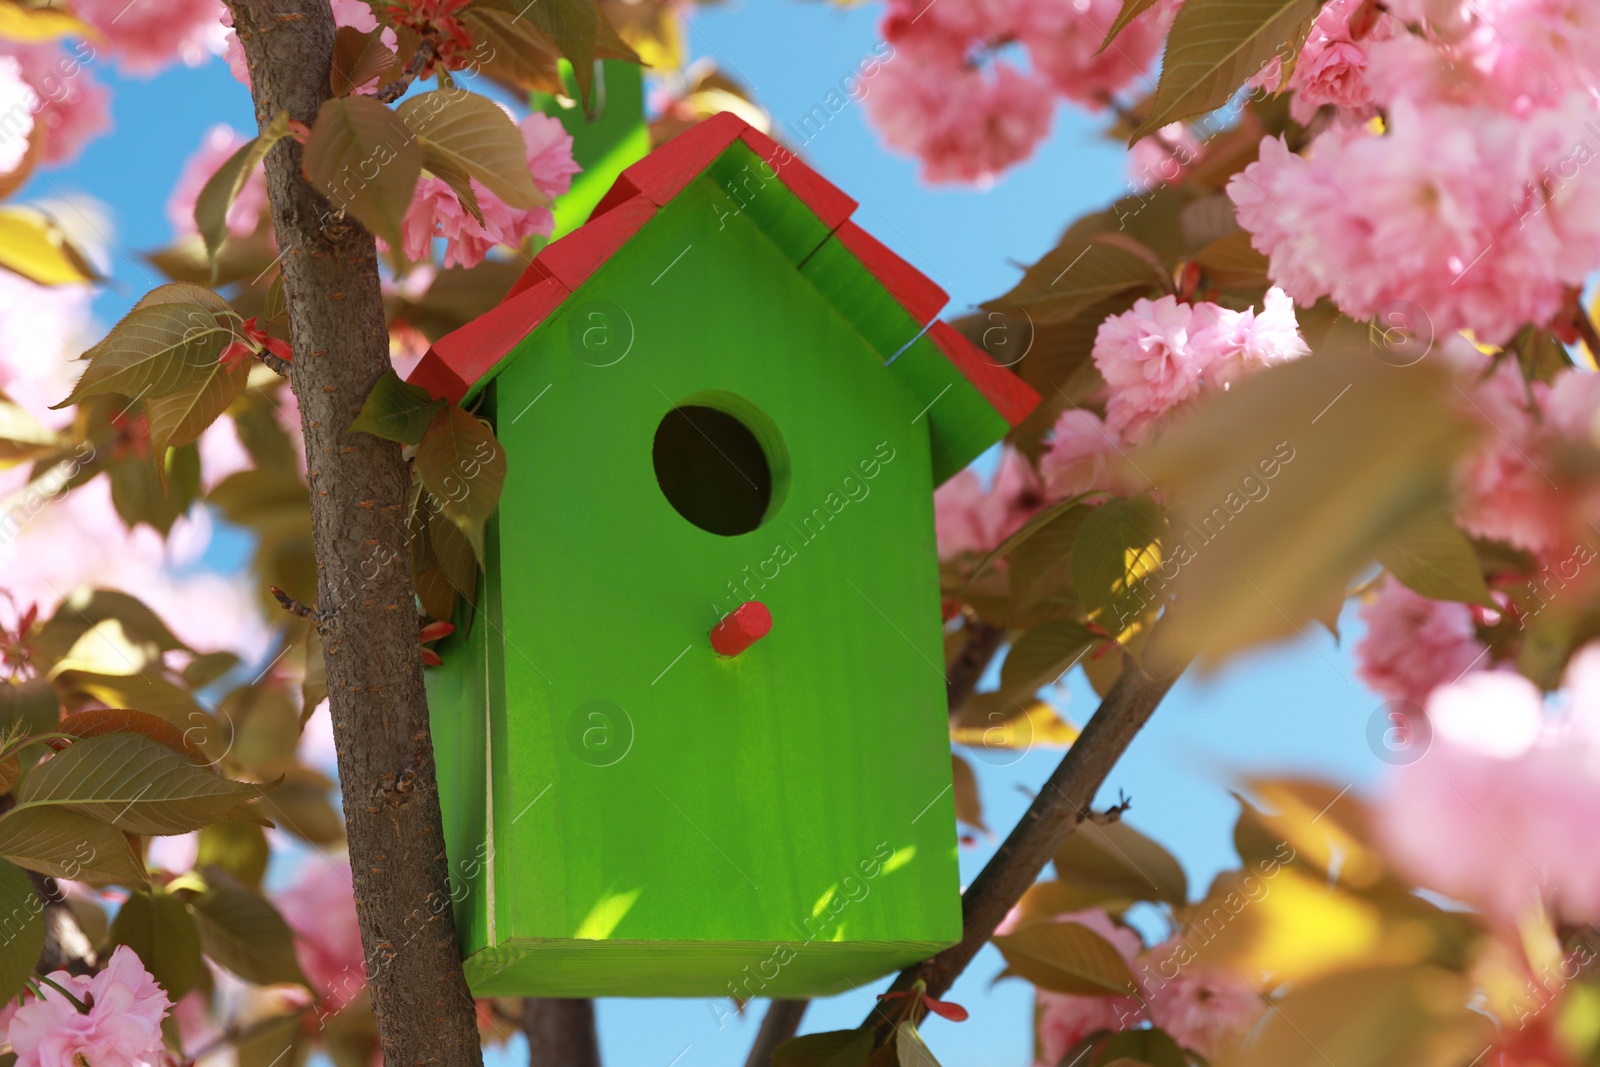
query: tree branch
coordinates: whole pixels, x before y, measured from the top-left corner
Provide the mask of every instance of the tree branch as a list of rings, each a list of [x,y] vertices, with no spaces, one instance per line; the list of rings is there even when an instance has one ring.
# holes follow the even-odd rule
[[[809,1000],[773,1000],[761,1024],[744,1067],[771,1067],[774,1051],[781,1045],[794,1038],[809,1004]]]
[[[967,636],[958,654],[947,670],[947,694],[949,715],[952,722],[958,720],[986,670],[1001,646],[1006,631],[1003,627],[971,618],[966,624]]]
[[[352,219],[336,213],[303,177],[301,144],[285,137],[266,156],[267,187],[281,258],[293,358],[289,379],[300,409],[308,466],[320,612],[315,619],[322,642],[366,972],[385,1063],[466,1067],[482,1063],[473,1001],[464,977],[451,904],[435,767],[423,681],[419,630],[404,521],[409,478],[399,445],[364,433],[347,433],[373,383],[391,367],[374,238]],[[309,125],[328,95],[335,26],[328,0],[228,0],[250,70],[258,125],[264,129],[281,110]],[[370,575],[351,596],[342,575]]]
[[[400,78],[381,87],[373,96],[382,103],[390,103],[402,96],[427,67],[432,62],[437,58],[437,38],[435,33],[429,32],[423,35],[410,62],[403,71]]]
[[[963,894],[963,938],[958,944],[900,973],[891,991],[907,991],[918,980],[925,982],[927,995],[937,997],[946,992],[1077,826],[1090,817],[1090,804],[1110,771],[1182,672],[1182,667],[1150,674],[1131,660],[1010,835]],[[863,1026],[878,1026],[889,1022],[880,1004],[863,1021]]]
[[[585,999],[528,998],[524,1001],[522,1026],[528,1038],[530,1067],[601,1067],[593,1001]]]

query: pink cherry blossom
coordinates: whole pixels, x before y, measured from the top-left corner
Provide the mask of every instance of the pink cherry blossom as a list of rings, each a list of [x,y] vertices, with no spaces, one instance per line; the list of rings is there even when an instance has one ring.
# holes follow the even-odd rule
[[[86,67],[95,53],[84,43],[75,44],[71,53],[58,43],[27,44],[7,41],[0,43],[0,53],[14,57],[20,65],[23,77],[35,93],[35,123],[42,127],[45,135],[41,162],[52,165],[69,163],[76,159],[87,141],[111,129],[109,94]]]
[[[987,182],[1007,168],[1029,157],[1049,131],[1052,109],[1048,86],[1036,75],[1026,74],[1006,62],[994,61],[985,69],[969,62],[962,50],[941,43],[925,44],[908,41],[897,46],[893,61],[884,65],[875,79],[874,91],[862,101],[868,117],[890,147],[921,159],[923,179],[930,182]]]
[[[24,78],[20,62],[14,56],[0,55],[0,116],[5,120],[0,127],[0,175],[7,174],[17,169],[27,155],[30,136],[33,132],[38,101],[37,95]]]
[[[1165,1031],[1182,1046],[1212,1059],[1235,1046],[1260,1019],[1267,1008],[1266,1000],[1243,978],[1224,970],[1190,965],[1180,969],[1173,979],[1153,978],[1146,983],[1144,992],[1153,1024]],[[1147,956],[1169,958],[1173,955],[1174,942],[1151,949]]]
[[[223,123],[208,129],[199,149],[186,162],[167,204],[167,214],[176,234],[183,235],[197,233],[194,217],[195,202],[206,183],[229,158],[249,140],[246,136]],[[237,237],[248,236],[255,231],[268,204],[264,173],[259,164],[241,189],[226,216],[228,232]]]
[[[221,52],[224,46],[222,16],[227,12],[220,0],[87,0],[75,0],[72,11],[97,31],[125,71],[138,76],[154,75],[177,60],[194,67]]]
[[[1174,183],[1180,180],[1187,168],[1197,160],[1202,150],[1201,142],[1185,123],[1172,123],[1162,127],[1155,133],[1140,139],[1129,149],[1128,166],[1131,182],[1136,190],[1143,191]]]
[[[336,27],[348,26],[365,34],[378,27],[378,21],[367,0],[331,0]],[[243,45],[234,29],[231,12],[225,12],[220,19],[225,29],[223,56],[235,78],[247,87],[252,86]],[[397,36],[393,28],[385,27],[379,39],[392,53],[397,50]],[[376,85],[375,78],[358,88],[363,91],[369,91]]]
[[[1291,113],[1297,121],[1307,125],[1319,107],[1331,105],[1339,109],[1340,117],[1347,120],[1364,121],[1374,113],[1372,91],[1364,75],[1369,64],[1368,49],[1372,43],[1393,37],[1399,25],[1391,15],[1377,12],[1370,0],[1333,0],[1320,11],[1289,80],[1289,88],[1295,93],[1291,99]],[[1351,27],[1352,17],[1358,17],[1371,24]]]
[[[1006,449],[992,486],[986,490],[976,472],[970,469],[962,471],[936,490],[934,498],[936,534],[941,558],[950,559],[969,552],[982,554],[990,552],[1040,510],[1046,502],[1038,476],[1022,454]]]
[[[296,934],[297,955],[304,972],[330,1011],[337,1011],[360,995],[366,984],[365,957],[356,916],[350,860],[317,854],[308,858],[299,878],[276,899],[279,909]]]
[[[1425,757],[1397,770],[1380,795],[1381,817],[1374,822],[1393,864],[1420,885],[1479,908],[1493,921],[1508,926],[1541,903],[1560,920],[1584,924],[1600,920],[1600,854],[1572,843],[1586,838],[1600,815],[1600,648],[1592,644],[1578,654],[1568,668],[1565,718],[1551,718],[1534,683],[1509,672],[1479,672],[1435,691],[1426,708],[1434,737]]]
[[[1018,34],[1026,44],[1034,67],[1043,73],[1061,96],[1093,112],[1106,107],[1114,94],[1130,87],[1146,74],[1159,51],[1177,9],[1177,3],[1159,1],[1129,23],[1102,51],[1102,44],[1122,5],[1116,0],[1032,0],[1018,18]]]
[[[79,1067],[80,1063],[98,1067],[161,1067],[165,1050],[160,1024],[173,1006],[167,995],[146,970],[138,956],[128,946],[118,946],[101,972],[89,978],[55,970],[48,977],[90,1008],[82,1014],[63,994],[45,985],[42,998],[30,997],[15,1011],[8,1028],[8,1037],[17,1056],[17,1067]]]
[[[1228,189],[1255,247],[1270,258],[1270,276],[1302,306],[1328,295],[1351,318],[1368,319],[1393,301],[1411,301],[1426,311],[1436,336],[1467,328],[1485,343],[1503,343],[1525,324],[1545,324],[1562,308],[1567,292],[1600,265],[1600,168],[1582,165],[1594,156],[1592,124],[1600,114],[1586,97],[1574,96],[1516,117],[1492,109],[1396,100],[1388,108],[1386,133],[1379,135],[1360,127],[1336,125],[1316,137],[1305,156],[1291,154],[1279,139],[1264,140],[1259,160],[1231,179]]]
[[[472,178],[472,186],[485,221],[482,226],[461,205],[444,180],[425,176],[419,183],[403,222],[403,253],[414,262],[429,259],[434,238],[446,240],[443,266],[475,267],[497,245],[517,246],[527,236],[551,234],[555,219],[548,208],[513,209]],[[572,157],[572,138],[555,118],[535,113],[519,124],[527,151],[527,164],[537,186],[552,199],[565,193],[579,167]]]
[[[1039,462],[1040,474],[1051,495],[1064,498],[1099,490],[1120,493],[1130,490],[1129,479],[1119,462],[1122,458],[1122,443],[1095,413],[1072,407],[1061,414],[1052,428],[1049,445]]]
[[[1477,638],[1472,610],[1467,604],[1428,599],[1388,576],[1380,584],[1375,595],[1360,606],[1359,613],[1368,633],[1356,647],[1359,676],[1369,687],[1387,699],[1406,702],[1420,710],[1435,687],[1452,682],[1474,666],[1486,666],[1487,649]]]
[[[1038,1025],[1039,1067],[1055,1067],[1070,1049],[1090,1034],[1100,1030],[1118,1031],[1136,1027],[1145,1019],[1145,1013],[1138,999],[1132,996],[1080,996],[1039,990],[1037,994],[1039,1016]],[[1109,942],[1131,966],[1143,947],[1140,937],[1133,931],[1112,921],[1102,908],[1058,915],[1053,921],[1077,923],[1088,928]]]

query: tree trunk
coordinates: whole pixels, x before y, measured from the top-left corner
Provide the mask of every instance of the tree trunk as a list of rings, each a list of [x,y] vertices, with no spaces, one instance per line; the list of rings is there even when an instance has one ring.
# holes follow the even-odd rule
[[[266,175],[288,306],[293,359],[290,382],[299,403],[309,467],[321,634],[367,975],[386,1064],[481,1064],[473,1001],[463,976],[451,904],[404,520],[409,476],[398,444],[347,430],[372,384],[390,366],[374,239],[353,219],[337,215],[302,176],[300,144],[285,138],[267,155]],[[335,29],[329,0],[228,0],[251,72],[258,125],[265,126],[280,110],[310,125],[326,96]]]
[[[528,1039],[530,1067],[600,1067],[601,1063],[595,1019],[594,1002],[587,999],[527,998],[524,1002],[523,1028]]]

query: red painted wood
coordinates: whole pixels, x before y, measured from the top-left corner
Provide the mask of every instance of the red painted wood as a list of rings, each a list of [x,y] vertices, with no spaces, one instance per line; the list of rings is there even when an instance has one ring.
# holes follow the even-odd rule
[[[512,293],[517,294],[543,280],[552,279],[574,292],[596,270],[623,246],[656,213],[656,205],[645,196],[636,196],[605,215],[594,219],[541,250],[513,287]]]
[[[932,322],[948,301],[948,295],[935,283],[852,221],[845,221],[836,230],[835,237],[872,273],[920,325]]]
[[[750,127],[732,112],[720,112],[680,134],[624,170],[618,181],[627,183],[658,206],[665,206]]]
[[[617,206],[644,193],[632,181],[624,170],[616,179],[589,215],[590,222]]]
[[[747,601],[724,617],[710,633],[710,642],[715,651],[724,656],[737,656],[767,634],[772,629],[772,618],[769,608],[757,601]]]
[[[407,380],[426,388],[436,397],[458,402],[470,386],[486,374],[538,325],[561,305],[570,294],[570,290],[554,278],[545,278],[522,292],[512,296],[480,317],[437,340]]]
[[[1009,424],[1015,427],[1042,401],[1040,395],[1012,371],[995,363],[992,358],[947,323],[939,320],[928,331],[927,336]]]
[[[753,127],[748,127],[740,135],[741,140],[777,173],[778,178],[832,231],[851,217],[858,203],[818,174],[789,149]]]

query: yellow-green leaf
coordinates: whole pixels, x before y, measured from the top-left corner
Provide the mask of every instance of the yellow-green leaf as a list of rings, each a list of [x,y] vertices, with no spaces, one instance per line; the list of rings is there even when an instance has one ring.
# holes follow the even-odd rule
[[[235,200],[249,178],[275,144],[289,133],[289,118],[286,111],[280,111],[262,132],[235,151],[208,180],[197,196],[193,212],[197,230],[204,240],[207,254],[214,262],[216,254],[228,234],[227,215]]]
[[[1181,7],[1167,40],[1158,87],[1143,120],[1130,138],[1130,144],[1170,123],[1205,114],[1227,103],[1241,86],[1278,55],[1287,63],[1295,56],[1323,0],[1191,0]]]
[[[174,393],[209,374],[234,334],[230,324],[199,303],[177,302],[138,305],[112,329],[106,338],[84,354],[89,364],[69,396],[54,408],[66,407],[92,395],[117,394],[133,399],[158,397]]]
[[[1169,536],[1168,523],[1160,507],[1148,496],[1111,499],[1088,515],[1081,525],[1072,551],[1071,570],[1076,594],[1093,619],[1112,634],[1120,634],[1162,598],[1162,588],[1153,583],[1161,578],[1156,572],[1163,560],[1163,543]]]
[[[395,249],[401,245],[400,227],[422,169],[422,150],[413,131],[392,110],[369,96],[333,97],[322,104],[304,149],[303,163],[306,176],[337,210],[346,210],[374,234],[385,239]]]
[[[1481,565],[1470,541],[1444,511],[1434,511],[1415,516],[1378,545],[1376,558],[1398,581],[1426,597],[1496,607],[1484,578]]]
[[[435,415],[417,449],[416,467],[423,484],[435,503],[468,537],[478,558],[483,559],[482,527],[497,506],[506,473],[506,455],[487,424],[460,408],[450,404]]]
[[[379,377],[367,394],[359,414],[349,427],[349,432],[365,432],[381,438],[412,445],[419,444],[435,415],[445,404],[420,387],[405,382],[390,369]]]
[[[983,305],[987,310],[1024,310],[1031,322],[1042,324],[1064,323],[1093,305],[1123,294],[1151,294],[1171,288],[1170,278],[1154,251],[1124,234],[1111,232],[1085,236],[1069,233],[1058,245],[1025,271],[1023,278],[1009,292]]]
[[[1013,933],[991,938],[1006,960],[1012,971],[1043,989],[1080,995],[1126,995],[1136,987],[1127,963],[1118,950],[1098,934],[1081,924],[1072,922],[1043,922],[1024,926]]]
[[[898,1067],[940,1067],[939,1063],[921,1037],[915,1023],[908,1019],[899,1023],[896,1028],[895,1043]]]
[[[485,97],[457,88],[422,93],[405,101],[398,108],[399,117],[417,134],[423,148],[423,166],[449,181],[452,174],[470,176],[509,207],[521,210],[550,205],[550,199],[535,185],[527,164],[527,150],[518,127],[500,107]]]
[[[207,979],[206,967],[202,958],[200,936],[195,922],[184,900],[158,889],[133,893],[121,906],[110,928],[110,941],[113,946],[126,945],[136,953],[145,967],[172,1000],[178,1000]]]
[[[95,884],[115,883],[130,886],[142,885],[145,880],[142,864],[137,860],[126,835],[112,826],[59,806],[46,806],[11,811],[0,817],[0,857],[25,868],[57,878],[86,881]]]
[[[1056,853],[1055,864],[1058,878],[1076,891],[1091,893],[1106,900],[1153,900],[1180,906],[1187,902],[1187,879],[1181,864],[1162,846],[1121,820],[1103,825],[1089,821],[1080,824]]]
[[[72,245],[65,232],[46,215],[35,209],[18,206],[0,207],[0,266],[38,284],[51,286],[89,283],[98,279],[97,273],[82,254]]]
[[[174,392],[149,399],[145,405],[153,455],[163,457],[166,448],[181,446],[197,440],[204,431],[221,416],[246,387],[251,367],[250,359],[237,359],[230,366],[216,361],[201,376]]]
[[[8,1000],[20,993],[31,976],[45,944],[46,930],[43,918],[44,908],[27,874],[9,862],[0,861],[0,915],[4,915],[4,938],[0,942],[0,1000]]]

